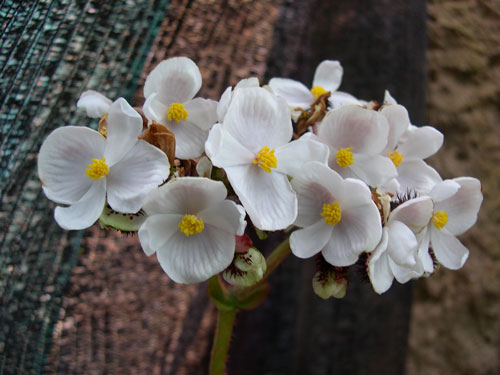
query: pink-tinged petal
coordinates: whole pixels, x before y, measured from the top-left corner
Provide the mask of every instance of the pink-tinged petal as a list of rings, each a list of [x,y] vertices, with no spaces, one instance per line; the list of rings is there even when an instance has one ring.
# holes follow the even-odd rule
[[[332,92],[336,91],[338,88],[340,86],[343,74],[343,69],[339,61],[330,60],[326,60],[321,62],[316,69],[313,80],[313,86],[320,86],[326,90]]]
[[[431,245],[435,255],[440,264],[449,269],[456,270],[461,268],[464,264],[468,257],[469,253],[468,249],[453,235],[449,233],[444,229],[440,230],[431,227]]]
[[[181,221],[184,215],[176,214],[158,214],[149,216],[139,229],[138,234],[141,245],[147,256],[150,256],[163,246],[173,234],[179,231],[178,225]]]
[[[448,199],[437,203],[435,209],[438,210],[443,210],[447,212],[448,216],[448,221],[445,227],[447,231],[456,236],[461,234],[468,230],[477,221],[477,215],[481,205],[483,198],[481,191],[481,185],[478,179],[470,177],[462,177],[452,180],[460,185],[460,187],[456,193]]]
[[[409,116],[407,111],[404,106],[398,105],[386,105],[380,110],[381,114],[385,116],[389,124],[389,129],[388,140],[386,148],[390,150],[394,150],[400,137],[407,131],[410,126],[410,121]]]
[[[373,203],[372,200],[372,196],[370,190],[366,184],[360,180],[348,178],[344,180],[343,185],[342,194],[340,198],[340,205],[343,210],[357,207]]]
[[[108,112],[109,108],[112,103],[112,101],[100,93],[93,90],[89,90],[82,93],[77,103],[77,108],[82,109],[86,111],[88,117],[95,118],[99,118]]]
[[[437,171],[428,165],[422,160],[413,160],[406,162],[404,161],[397,169],[398,175],[397,179],[400,185],[400,189],[403,194],[409,191],[415,191],[421,194],[429,194],[435,185],[441,182],[442,180]]]
[[[190,59],[186,57],[175,57],[160,62],[151,72],[146,79],[144,87],[144,95],[146,98],[155,93],[159,95],[161,102],[168,106],[173,102],[183,103],[193,98],[201,87],[202,79],[199,69],[195,63]]]
[[[353,96],[347,93],[338,91],[332,92],[328,100],[332,109],[335,109],[345,105],[362,105],[365,103],[361,100],[360,100]]]
[[[120,161],[132,148],[138,141],[137,137],[141,134],[143,126],[143,121],[141,116],[129,105],[125,99],[119,97],[110,107],[107,122],[107,135],[104,154],[106,161],[110,167]]]
[[[299,82],[291,79],[281,78],[273,78],[269,81],[269,85],[275,94],[283,98],[287,103],[290,107],[297,108],[308,109],[315,99],[314,96],[306,86]]]
[[[223,201],[227,195],[227,190],[222,182],[199,177],[184,177],[171,180],[166,184],[152,191],[146,198],[144,202],[143,208],[148,215],[161,214],[167,213],[172,214],[196,214],[213,205]]]
[[[432,190],[430,194],[434,203],[441,202],[450,198],[457,193],[460,188],[460,184],[453,180],[445,180],[435,186]]]
[[[145,115],[147,119],[151,121],[153,120],[162,124],[165,125],[167,124],[168,120],[167,116],[169,107],[160,101],[160,99],[156,93],[154,93],[147,98],[143,106],[143,110]]]
[[[417,239],[419,243],[419,248],[417,252],[418,259],[417,260],[422,266],[424,272],[428,273],[432,273],[434,271],[434,267],[433,260],[429,253],[430,237],[430,232],[428,229],[424,229],[424,231],[417,235]]]
[[[270,231],[284,229],[293,223],[297,215],[297,197],[290,184],[286,175],[276,172],[267,173],[256,165],[252,165],[235,166],[226,168],[225,170],[232,187],[239,198],[253,223],[257,228]]]
[[[89,190],[83,195],[79,201],[68,207],[56,207],[54,215],[56,221],[61,228],[68,230],[79,230],[87,228],[94,224],[101,214],[104,207],[106,195],[106,179],[103,179],[93,182]]]
[[[398,176],[398,172],[392,161],[387,157],[380,155],[354,154],[354,163],[348,167],[353,172],[355,176],[371,186],[377,186],[382,185],[388,182],[392,179]]]
[[[277,161],[277,171],[279,171],[290,176],[293,176],[297,174],[304,163],[314,161],[322,163],[326,165],[328,161],[329,151],[328,146],[312,139],[313,138],[307,134],[313,134],[311,133],[307,133],[299,139],[286,144],[276,149],[275,154]]]
[[[209,224],[226,232],[236,235],[242,235],[246,226],[245,216],[246,214],[242,206],[238,205],[233,202],[228,200],[223,201],[213,205],[198,213],[197,215],[206,225]]]
[[[115,211],[127,213],[134,213],[140,210],[144,201],[145,196],[151,191],[155,189],[168,178],[170,167],[168,159],[164,152],[144,141],[140,140],[136,144],[121,160],[120,162],[111,167],[107,177],[108,187],[108,203]]]
[[[205,150],[214,165],[218,167],[225,168],[233,166],[251,164],[255,158],[255,154],[251,152],[244,146],[240,143],[226,131],[225,132],[221,124],[216,124],[211,130],[205,145]]]
[[[387,138],[389,130],[389,125],[386,118],[381,114],[375,111],[363,108],[357,105],[346,105],[327,113],[319,128],[318,135],[321,140],[332,147],[336,150],[343,148],[352,147],[352,152],[356,153],[377,154],[383,151],[387,143]]]
[[[192,100],[185,103],[185,108],[188,113],[187,121],[192,123],[202,130],[209,131],[212,126],[217,122],[217,102],[209,99],[196,98]]]
[[[411,127],[404,136],[404,142],[401,142],[398,146],[398,151],[402,153],[404,158],[409,160],[414,159],[424,159],[434,154],[439,150],[443,143],[443,134],[434,128],[429,126],[422,127]]]
[[[67,126],[53,131],[42,144],[38,157],[38,174],[47,198],[61,204],[72,204],[80,200],[88,191],[94,182],[86,176],[85,172],[93,158],[103,159],[105,139],[97,132],[89,128],[72,126]]]
[[[388,240],[388,235],[385,229],[381,241],[374,252],[370,254],[368,262],[368,274],[373,288],[376,293],[381,294],[387,291],[392,285],[394,277],[389,266],[389,260],[386,251]]]
[[[394,209],[391,213],[388,220],[388,225],[394,221],[398,221],[403,223],[411,229],[415,233],[417,233],[427,226],[431,220],[434,206],[432,200],[429,196],[424,196],[406,201]]]
[[[387,226],[389,237],[387,252],[392,259],[398,264],[402,266],[411,266],[415,265],[414,253],[416,254],[418,243],[411,229],[401,222],[397,221],[393,221]]]
[[[333,228],[331,225],[326,224],[322,218],[312,225],[295,231],[290,235],[290,246],[294,255],[300,258],[308,258],[314,256],[322,250],[329,240],[331,236]]]
[[[163,247],[157,249],[157,255],[160,265],[170,278],[176,282],[186,284],[202,282],[224,270],[231,262],[234,256],[235,246],[235,236],[212,226],[206,225],[202,232],[189,236],[187,236],[179,231],[170,237]]]
[[[329,240],[322,251],[323,256],[327,262],[334,266],[340,266],[338,267],[348,266],[354,264],[357,260],[360,254],[353,251],[349,237],[345,232],[339,229],[338,223],[333,229],[332,234]]]
[[[228,131],[236,140],[252,152],[256,154],[264,146],[274,149],[289,142],[292,136],[293,131],[289,109],[283,99],[275,96],[264,89],[259,87],[251,87],[235,91],[224,120],[224,131]]]
[[[403,284],[407,282],[412,279],[418,278],[423,275],[423,270],[422,266],[420,262],[416,263],[414,266],[408,267],[403,266],[399,265],[389,258],[389,265],[393,275],[399,283]]]

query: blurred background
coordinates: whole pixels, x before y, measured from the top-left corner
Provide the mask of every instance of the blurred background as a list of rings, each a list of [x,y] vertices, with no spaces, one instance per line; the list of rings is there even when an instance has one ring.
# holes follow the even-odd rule
[[[89,120],[75,106],[77,98],[86,89],[96,89],[112,99],[122,95],[137,105],[142,105],[142,83],[154,66],[165,58],[182,55],[192,58],[200,68],[204,81],[201,96],[217,100],[225,88],[250,75],[263,79],[278,74],[302,79],[308,85],[317,63],[306,51],[319,48],[318,35],[339,32],[349,25],[373,31],[365,38],[401,46],[403,51],[414,51],[382,65],[349,64],[346,33],[337,37],[338,43],[325,49],[326,57],[344,62],[345,75],[341,89],[348,91],[357,77],[354,65],[368,69],[365,85],[354,93],[364,99],[383,99],[383,84],[410,109],[410,117],[416,125],[432,125],[445,134],[443,149],[429,161],[443,177],[474,176],[482,181],[484,200],[477,224],[461,238],[471,254],[463,269],[454,272],[442,268],[430,278],[417,281],[412,288],[395,289],[412,300],[407,348],[398,351],[401,363],[393,373],[422,374],[500,374],[500,247],[497,236],[500,220],[500,151],[500,0],[352,1],[350,6],[325,5],[320,1],[168,0],[88,1],[41,1],[1,1],[0,6],[0,122],[1,126],[0,297],[0,374],[205,374],[216,315],[203,286],[179,286],[168,279],[154,257],[145,257],[136,238],[100,230],[98,224],[84,232],[62,232],[52,219],[54,205],[43,196],[36,173],[36,154],[44,138],[52,129],[69,124],[89,125]],[[332,26],[327,30],[306,22],[332,11]],[[392,72],[395,80],[415,83],[403,88],[396,82],[383,82]],[[399,49],[377,51],[391,60]],[[359,55],[371,46],[361,44]],[[403,311],[402,327],[409,325]],[[288,373],[275,368],[273,374]],[[373,8],[380,13],[365,14]]]

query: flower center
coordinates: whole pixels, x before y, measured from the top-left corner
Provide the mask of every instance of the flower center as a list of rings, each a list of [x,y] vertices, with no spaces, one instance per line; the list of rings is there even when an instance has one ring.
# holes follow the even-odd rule
[[[392,152],[388,150],[387,152],[387,156],[392,160],[393,164],[397,167],[402,163],[403,159],[403,154],[396,150],[392,151]]]
[[[202,220],[196,216],[194,215],[184,215],[183,219],[179,222],[178,226],[181,232],[188,236],[200,233],[204,228],[204,224]]]
[[[92,163],[88,164],[88,168],[86,168],[85,173],[85,174],[88,178],[93,180],[96,181],[102,178],[108,174],[109,173],[109,169],[108,165],[107,165],[104,157],[100,160],[94,158],[92,159]]]
[[[341,210],[338,202],[333,202],[330,204],[323,204],[323,210],[321,214],[321,215],[324,219],[325,223],[334,226],[341,220]]]
[[[188,112],[187,111],[182,103],[172,103],[169,108],[168,111],[167,116],[169,121],[174,120],[178,122],[181,120],[186,121],[188,116]]]
[[[341,148],[336,154],[337,160],[338,165],[344,168],[345,168],[350,165],[353,164],[354,160],[353,158],[353,154],[350,150],[354,149],[352,148],[354,147],[349,147],[345,148]]]
[[[447,224],[448,220],[448,215],[446,211],[442,210],[438,210],[433,214],[432,219],[433,223],[436,228],[440,230],[441,229]]]
[[[276,168],[277,166],[277,160],[274,154],[275,150],[270,148],[266,145],[258,152],[253,162],[253,164],[258,164],[259,167],[265,171],[269,173],[271,173],[271,168]]]
[[[314,96],[315,98],[319,98],[320,96],[325,94],[328,93],[328,90],[325,90],[323,87],[319,86],[315,86],[311,88],[311,92]]]

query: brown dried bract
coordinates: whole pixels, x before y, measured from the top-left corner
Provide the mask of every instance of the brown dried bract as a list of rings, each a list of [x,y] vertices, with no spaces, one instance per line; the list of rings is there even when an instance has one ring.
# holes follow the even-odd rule
[[[311,105],[310,109],[304,111],[299,118],[296,129],[297,129],[297,133],[295,138],[297,138],[307,131],[307,128],[322,120],[326,114],[327,110],[327,99],[330,97],[331,93],[327,92],[316,99]]]
[[[174,165],[175,157],[175,137],[173,133],[168,128],[161,124],[160,124],[153,120],[151,124],[147,128],[138,138],[142,139],[151,144],[157,147],[163,151],[167,156],[171,165]]]

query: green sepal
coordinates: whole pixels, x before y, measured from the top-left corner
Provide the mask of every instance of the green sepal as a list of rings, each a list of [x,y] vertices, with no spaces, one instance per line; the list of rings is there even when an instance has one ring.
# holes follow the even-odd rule
[[[251,287],[243,288],[227,288],[223,286],[222,281],[218,275],[215,275],[208,280],[208,294],[211,299],[219,310],[223,310],[227,311],[239,309],[248,310],[254,309],[263,303],[268,293],[268,283],[265,281],[259,283]]]
[[[146,216],[141,209],[138,213],[133,214],[121,213],[115,211],[108,206],[110,205],[106,205],[103,210],[99,218],[99,222],[102,228],[109,229],[115,229],[120,231],[129,233],[132,232],[137,232],[142,224],[146,220]]]

